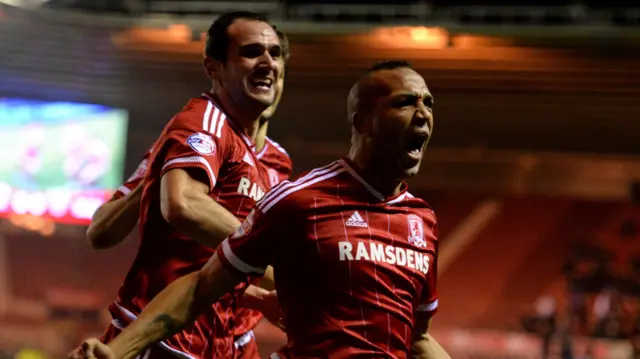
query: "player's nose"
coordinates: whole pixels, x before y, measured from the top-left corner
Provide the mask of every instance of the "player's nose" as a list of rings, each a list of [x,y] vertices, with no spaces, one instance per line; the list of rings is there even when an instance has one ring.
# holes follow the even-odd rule
[[[277,58],[273,56],[267,51],[266,51],[260,56],[258,65],[261,69],[275,72],[276,71],[278,67],[278,63]]]

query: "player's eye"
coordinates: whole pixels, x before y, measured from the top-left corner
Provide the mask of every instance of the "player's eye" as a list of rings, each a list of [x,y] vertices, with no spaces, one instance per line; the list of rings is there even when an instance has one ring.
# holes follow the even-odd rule
[[[433,97],[429,96],[427,96],[423,101],[424,106],[428,108],[433,108],[434,101]]]
[[[258,57],[263,54],[264,50],[265,50],[263,46],[256,44],[254,45],[250,45],[244,46],[240,48],[240,55],[243,57],[250,58],[254,58]]]
[[[407,97],[402,97],[395,101],[394,106],[394,107],[398,108],[402,108],[410,106],[415,106],[417,102],[417,97],[413,96],[405,96]]]
[[[269,49],[269,53],[272,58],[280,58],[282,55],[282,48],[279,46],[274,46]]]

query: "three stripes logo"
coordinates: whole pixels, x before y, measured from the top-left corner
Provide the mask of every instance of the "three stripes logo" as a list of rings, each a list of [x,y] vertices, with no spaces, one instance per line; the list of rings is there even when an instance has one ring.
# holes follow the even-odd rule
[[[362,218],[358,211],[356,211],[347,219],[346,224],[346,226],[357,227],[367,228],[368,226],[367,222]]]

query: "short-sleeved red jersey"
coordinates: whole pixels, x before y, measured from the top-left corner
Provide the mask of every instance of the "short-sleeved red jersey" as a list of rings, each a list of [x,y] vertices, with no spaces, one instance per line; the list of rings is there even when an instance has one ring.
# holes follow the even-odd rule
[[[435,213],[423,200],[415,198],[406,191],[406,183],[400,194],[391,198],[385,198],[359,176],[353,164],[346,158],[327,166],[310,171],[293,182],[285,181],[271,190],[258,204],[239,229],[222,243],[216,252],[225,268],[241,276],[263,274],[268,264],[273,266],[280,303],[284,312],[284,320],[289,344],[273,357],[296,358],[407,358],[410,348],[414,323],[428,320],[437,309],[436,274],[438,244]]]
[[[149,160],[144,182],[140,218],[141,243],[135,260],[119,292],[119,299],[109,308],[115,319],[129,323],[162,290],[175,279],[198,270],[203,266],[214,251],[189,238],[165,221],[160,211],[160,181],[163,174],[177,168],[199,171],[209,184],[211,197],[242,221],[269,187],[268,175],[264,166],[259,163],[254,153],[252,141],[238,129],[232,119],[227,117],[208,95],[190,100],[181,112],[169,121],[155,145]],[[233,357],[235,351],[233,343],[233,316],[235,309],[234,296],[228,295],[199,318],[193,326],[162,342],[161,346],[179,357],[187,359],[194,358]]]
[[[293,164],[286,150],[276,142],[267,137],[264,146],[256,155],[260,162],[266,166],[269,176],[271,186],[275,186],[281,182],[288,179],[291,176]],[[235,320],[236,325],[235,330],[235,335],[239,336],[244,334],[255,328],[263,317],[262,313],[258,311],[246,308],[237,308]],[[257,284],[258,280],[253,282]]]

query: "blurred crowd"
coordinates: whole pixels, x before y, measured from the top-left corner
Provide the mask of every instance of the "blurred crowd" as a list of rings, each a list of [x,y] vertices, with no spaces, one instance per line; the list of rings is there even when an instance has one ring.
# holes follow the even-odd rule
[[[534,304],[535,315],[524,318],[523,323],[525,330],[540,335],[543,339],[543,350],[546,358],[579,359],[573,352],[571,338],[577,336],[603,339],[628,340],[633,346],[635,352],[633,358],[640,358],[640,240],[636,221],[631,220],[621,222],[619,237],[580,240],[575,243],[564,267],[564,293],[550,293],[540,296]],[[559,351],[552,348],[559,341]],[[588,354],[579,358],[590,358]]]

